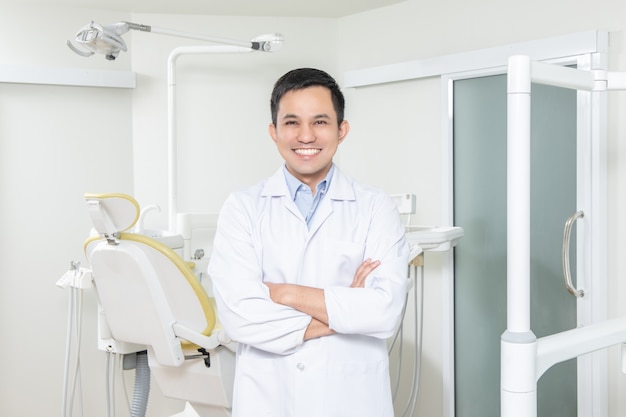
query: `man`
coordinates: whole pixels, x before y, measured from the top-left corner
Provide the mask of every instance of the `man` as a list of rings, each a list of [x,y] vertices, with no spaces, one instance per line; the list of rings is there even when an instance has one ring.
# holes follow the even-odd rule
[[[408,249],[396,206],[386,194],[375,188],[360,184],[343,174],[333,162],[333,155],[350,130],[344,116],[344,97],[334,79],[323,71],[306,68],[290,71],[276,82],[271,99],[272,122],[269,127],[269,133],[285,163],[273,176],[250,188],[230,194],[221,211],[209,268],[221,323],[231,338],[238,342],[232,417],[393,417],[386,342],[398,325],[406,294]]]

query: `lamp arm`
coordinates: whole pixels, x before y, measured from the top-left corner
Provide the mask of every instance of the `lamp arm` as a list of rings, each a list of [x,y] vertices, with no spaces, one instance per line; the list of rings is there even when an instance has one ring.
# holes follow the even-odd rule
[[[243,41],[178,31],[165,28],[154,27],[149,25],[139,24],[124,21],[110,25],[103,26],[91,21],[76,34],[75,40],[87,50],[82,50],[74,46],[71,42],[67,41],[68,48],[86,58],[96,52],[105,54],[106,58],[115,61],[120,51],[126,51],[127,47],[121,36],[130,30],[157,33],[177,37],[199,40],[230,46],[246,48],[252,51],[275,52],[281,49],[283,44],[283,36],[278,33],[260,35],[250,41]]]
[[[128,25],[129,29],[155,33],[176,37],[192,39],[205,41],[227,45],[239,46],[254,49],[259,49],[258,47],[254,47],[255,42],[246,41],[242,41],[219,37],[210,36],[179,31],[155,26],[125,22]]]

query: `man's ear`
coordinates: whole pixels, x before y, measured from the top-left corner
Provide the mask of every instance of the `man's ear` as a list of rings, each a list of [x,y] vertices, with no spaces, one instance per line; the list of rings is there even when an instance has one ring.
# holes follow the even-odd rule
[[[350,126],[348,121],[347,120],[343,120],[339,126],[339,143],[341,143],[348,134],[350,130]]]
[[[272,123],[270,123],[268,127],[268,131],[270,136],[275,143],[277,143],[277,137],[276,126]]]

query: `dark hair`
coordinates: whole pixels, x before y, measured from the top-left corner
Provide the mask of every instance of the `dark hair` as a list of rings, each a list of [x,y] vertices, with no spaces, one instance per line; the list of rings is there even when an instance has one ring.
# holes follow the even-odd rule
[[[287,92],[294,90],[299,90],[315,86],[320,86],[328,88],[331,93],[331,97],[337,117],[338,124],[341,124],[344,118],[345,99],[335,79],[327,73],[321,70],[310,68],[300,68],[289,71],[276,81],[272,93],[270,103],[272,122],[276,126],[278,109],[280,101]]]

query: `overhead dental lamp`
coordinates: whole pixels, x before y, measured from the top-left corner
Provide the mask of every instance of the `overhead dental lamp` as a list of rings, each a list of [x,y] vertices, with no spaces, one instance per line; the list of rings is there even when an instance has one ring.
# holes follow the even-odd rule
[[[127,46],[122,36],[130,30],[136,30],[198,40],[227,45],[238,46],[257,51],[270,52],[278,51],[282,47],[283,41],[282,35],[277,33],[261,35],[249,41],[242,41],[183,32],[124,21],[104,26],[91,21],[78,32],[75,37],[75,42],[84,49],[77,47],[70,40],[66,42],[69,48],[81,56],[88,57],[96,53],[103,53],[108,60],[115,60],[121,51],[127,51]]]

